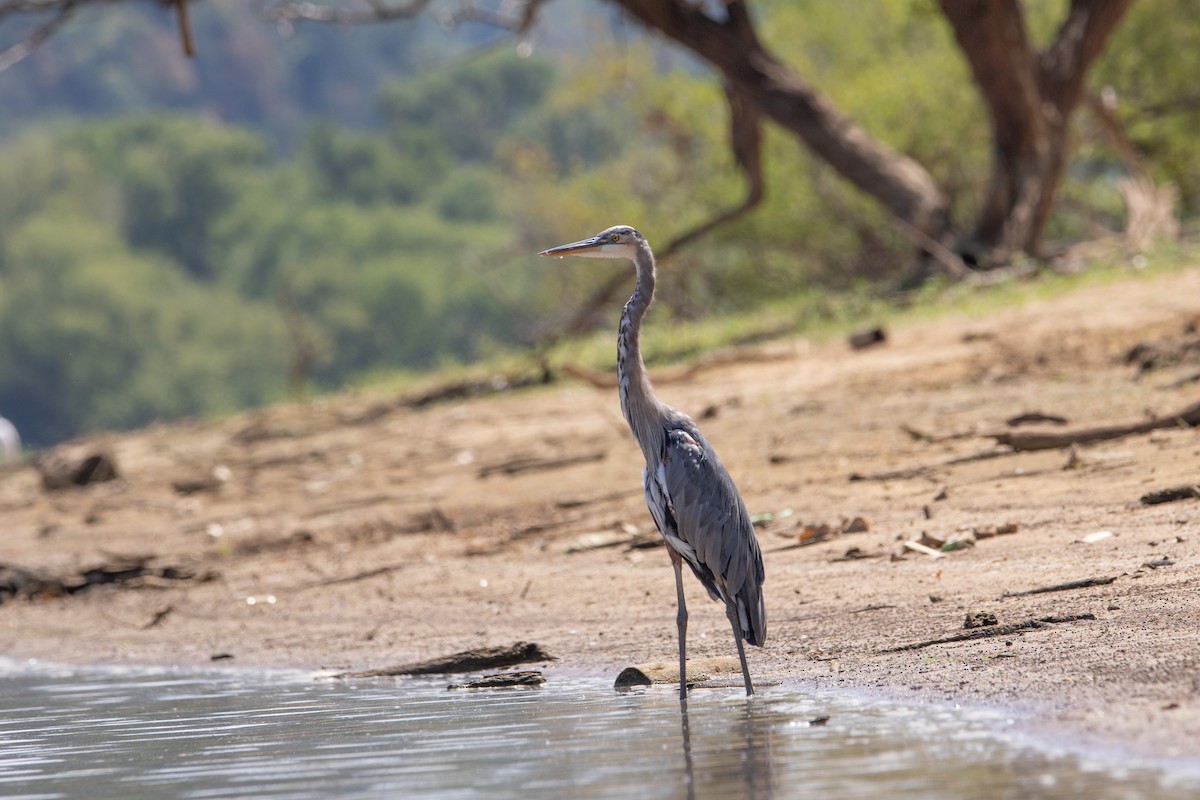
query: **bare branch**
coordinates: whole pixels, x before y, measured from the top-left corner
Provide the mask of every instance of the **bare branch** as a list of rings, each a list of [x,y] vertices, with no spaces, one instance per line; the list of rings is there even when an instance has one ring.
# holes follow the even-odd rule
[[[0,0],[0,22],[9,17],[25,16],[34,17],[61,13],[70,8],[77,10],[86,6],[94,7],[106,5],[124,5],[145,4],[161,6],[172,6],[176,0]]]
[[[76,5],[75,0],[67,0],[57,4],[57,13],[50,19],[34,29],[22,40],[0,52],[0,73],[4,72],[27,57],[73,15]],[[10,11],[7,5],[0,7],[0,18]],[[25,4],[35,3],[41,5],[38,0],[24,0]]]
[[[451,28],[463,23],[470,22],[483,24],[515,33],[523,33],[529,30],[536,21],[538,11],[546,0],[515,0],[507,5],[516,7],[510,10],[498,12],[476,8],[471,2],[465,0],[457,11],[443,17],[443,24]]]
[[[267,18],[279,22],[311,21],[350,25],[367,24],[413,18],[422,12],[431,4],[432,0],[410,0],[404,3],[386,3],[381,0],[366,0],[366,8],[354,9],[293,0],[283,0],[265,11]]]
[[[478,8],[469,0],[461,0],[453,10],[441,11],[435,8],[432,0],[412,0],[388,2],[384,0],[365,0],[357,7],[338,4],[329,5],[299,0],[280,0],[266,11],[267,18],[283,24],[307,21],[348,25],[363,25],[411,19],[427,11],[445,28],[452,29],[464,23],[477,23],[516,33],[522,33],[530,29],[536,20],[538,10],[546,0],[513,0],[498,11]]]
[[[740,204],[720,213],[671,240],[660,252],[659,260],[664,261],[687,245],[722,226],[730,223],[759,205],[765,195],[765,183],[761,159],[763,121],[761,111],[740,94],[735,86],[726,82],[724,87],[730,110],[731,147],[737,162],[747,179],[748,184],[746,197]],[[585,331],[599,310],[607,306],[621,287],[627,283],[628,275],[624,270],[613,273],[610,279],[598,287],[577,309],[558,335],[576,335]]]
[[[549,336],[543,344],[551,344],[563,335],[577,335],[587,330],[599,309],[605,308],[616,295],[619,289],[628,282],[628,274],[626,270],[622,269],[614,271],[608,280],[594,291],[577,309],[560,333]]]
[[[766,116],[790,132],[849,181],[870,194],[894,214],[935,239],[943,239],[949,228],[947,201],[924,166],[874,138],[763,46],[756,34],[744,2],[731,2],[726,5],[727,18],[720,22],[704,12],[708,5],[679,0],[612,0],[637,21],[673,39],[710,63]]]
[[[953,250],[903,219],[893,216],[890,221],[895,229],[915,246],[941,265],[946,275],[955,279],[962,280],[970,277],[975,274]]]
[[[75,5],[71,0],[0,0],[0,20],[9,15],[24,14],[36,14],[62,10],[64,6]]]
[[[184,54],[190,58],[195,58],[195,46],[187,10],[187,0],[174,0],[177,11],[181,44]]]
[[[1068,14],[1059,30],[1054,43],[1041,54],[1039,66],[1041,90],[1044,98],[1053,102],[1064,119],[1081,101],[1088,72],[1134,0],[1072,0]]]
[[[1114,112],[1116,94],[1107,90],[1103,92],[1091,92],[1086,95],[1085,99],[1105,138],[1116,153],[1131,176],[1140,179],[1150,180],[1150,175],[1131,140]]]

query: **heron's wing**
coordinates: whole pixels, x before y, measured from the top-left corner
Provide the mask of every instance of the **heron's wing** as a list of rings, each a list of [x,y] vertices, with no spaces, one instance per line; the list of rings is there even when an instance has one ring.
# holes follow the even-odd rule
[[[764,577],[760,548],[743,500],[722,463],[695,426],[667,428],[658,476],[668,497],[678,536],[694,551],[698,576],[704,581],[704,572],[720,577],[727,600],[739,595],[748,580],[755,595]]]

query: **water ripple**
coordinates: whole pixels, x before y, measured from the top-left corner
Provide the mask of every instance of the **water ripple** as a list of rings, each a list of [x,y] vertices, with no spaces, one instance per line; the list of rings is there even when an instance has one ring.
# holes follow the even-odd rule
[[[288,798],[522,798],[861,798],[1096,798],[1100,800],[1180,800],[1200,794],[1197,774],[1155,766],[1118,768],[1068,752],[1044,753],[1012,736],[1010,720],[998,712],[882,703],[861,698],[812,695],[787,687],[769,687],[751,703],[734,690],[698,691],[684,714],[670,689],[618,694],[601,681],[557,679],[534,691],[446,692],[444,680],[386,680],[350,685],[294,674],[183,673],[166,670],[9,669],[0,671],[0,795],[17,798]],[[830,716],[824,727],[811,727],[809,718]]]

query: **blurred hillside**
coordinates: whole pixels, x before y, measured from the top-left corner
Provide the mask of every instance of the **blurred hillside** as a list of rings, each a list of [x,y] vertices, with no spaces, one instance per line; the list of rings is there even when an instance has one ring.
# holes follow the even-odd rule
[[[173,16],[148,4],[85,14],[0,79],[0,414],[13,419],[29,444],[46,445],[97,427],[132,427],[162,418],[220,413],[280,398],[290,384],[325,391],[398,370],[426,370],[527,346],[558,330],[619,265],[543,263],[533,252],[617,222],[633,223],[658,244],[733,204],[745,191],[727,146],[727,112],[720,89],[705,72],[596,4],[550,4],[537,32],[521,46],[484,27],[447,33],[430,20],[361,28],[306,25],[283,33],[240,2],[194,3],[195,61],[182,58]],[[770,44],[874,134],[929,166],[963,218],[979,203],[988,155],[987,121],[948,29],[925,2],[762,3]],[[911,260],[911,246],[881,210],[784,137],[770,134],[767,145],[768,200],[758,211],[664,263],[658,323],[752,309],[764,301],[829,292],[884,293]],[[1184,219],[1194,217],[1200,197],[1193,77],[1200,67],[1200,1],[1149,0],[1136,5],[1092,77],[1095,87],[1109,87],[1118,121],[1154,180],[1177,186]],[[1126,216],[1118,186],[1127,169],[1094,118],[1082,114],[1077,148],[1050,235],[1067,244],[1121,231]],[[1045,32],[1057,16],[1047,9],[1030,22]]]
[[[448,32],[424,15],[404,25],[343,27],[315,25],[287,29],[265,19],[258,4],[238,0],[204,0],[189,11],[194,37],[200,45],[193,60],[182,57],[175,11],[159,4],[137,3],[81,10],[74,22],[40,46],[35,56],[17,64],[0,79],[0,138],[49,122],[101,118],[146,111],[181,112],[260,131],[282,150],[289,150],[316,118],[335,120],[348,128],[378,128],[379,90],[393,80],[453,63],[456,58],[500,40],[502,34],[479,25]],[[0,44],[18,40],[31,23],[6,22]]]

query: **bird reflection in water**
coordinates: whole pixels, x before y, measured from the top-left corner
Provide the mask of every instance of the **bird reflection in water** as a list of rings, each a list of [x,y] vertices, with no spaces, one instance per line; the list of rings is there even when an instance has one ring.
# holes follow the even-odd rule
[[[752,798],[756,800],[769,800],[775,796],[771,741],[774,730],[788,716],[775,712],[752,699],[748,699],[728,717],[737,731],[721,732],[714,736],[707,736],[698,730],[696,752],[693,751],[692,724],[686,700],[680,703],[684,780],[687,800],[694,800],[699,796]],[[711,713],[705,712],[705,721],[709,720]]]

